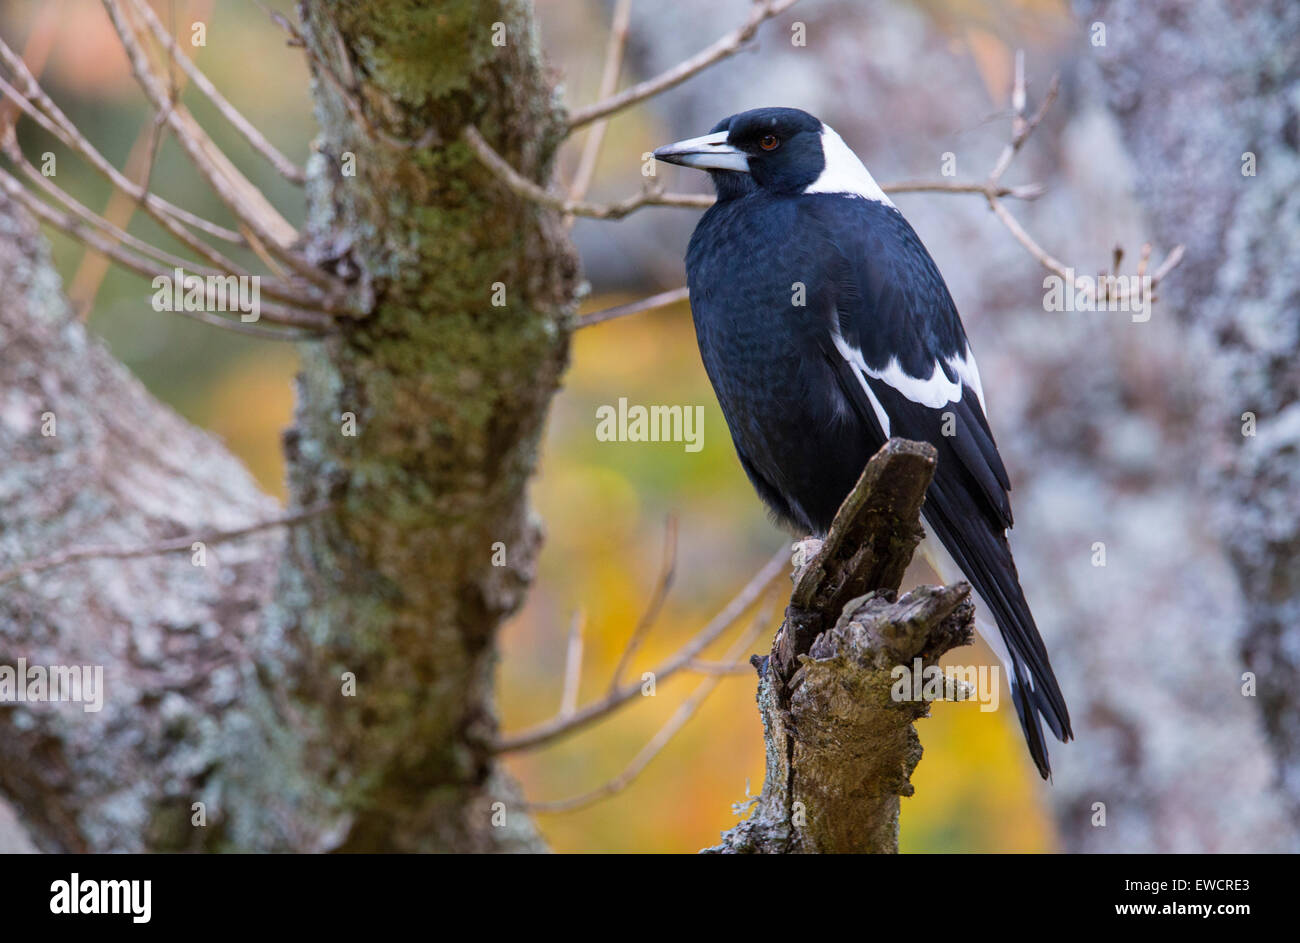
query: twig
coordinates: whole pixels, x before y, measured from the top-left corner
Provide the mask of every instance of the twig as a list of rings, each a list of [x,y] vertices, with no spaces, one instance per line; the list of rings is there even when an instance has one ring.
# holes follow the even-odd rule
[[[221,94],[217,88],[180,49],[173,36],[164,27],[148,4],[140,0],[130,0],[137,12],[144,20],[155,37],[167,50],[172,60],[177,63],[189,78],[209,99],[226,120],[239,131],[253,148],[274,166],[279,173],[291,182],[301,186],[305,181],[305,173],[281,152]]]
[[[125,49],[138,83],[157,112],[164,114],[166,122],[190,160],[228,209],[283,261],[299,275],[333,293],[343,287],[334,277],[313,265],[291,248],[298,238],[297,232],[279,213],[266,198],[226,157],[187,110],[181,106],[169,107],[168,100],[154,65],[140,44],[140,28],[128,15],[119,0],[102,0]]]
[[[783,547],[757,572],[740,592],[687,644],[653,671],[658,683],[690,664],[713,642],[723,635],[763,593],[786,573],[789,565],[789,551]],[[494,746],[496,753],[514,752],[534,749],[584,728],[615,710],[641,693],[641,684],[636,681],[597,701],[579,709],[569,717],[558,716],[516,733],[502,735]]]
[[[124,267],[146,278],[168,277],[170,273],[158,268],[148,260],[125,249],[120,245],[77,222],[75,218],[50,207],[34,197],[8,172],[0,170],[0,185],[13,197],[23,203],[26,209],[83,244],[103,254]],[[260,315],[268,322],[296,327],[322,334],[332,329],[334,320],[325,313],[263,302],[259,307]],[[297,340],[309,338],[310,334],[280,332],[254,324],[222,318],[207,311],[182,310],[176,312],[203,322],[250,335],[279,340]],[[205,296],[214,304],[216,298]],[[205,291],[213,287],[205,283]]]
[[[211,222],[144,190],[109,163],[41,89],[20,58],[0,38],[0,57],[24,86],[21,92],[0,77],[0,90],[31,118],[73,151],[79,153],[116,188],[141,203],[154,219],[196,251],[216,264],[215,250],[195,238],[175,223],[180,222],[235,245],[246,246],[246,241],[239,233]]]
[[[569,121],[569,132],[598,119],[602,118],[659,94],[683,82],[718,62],[739,52],[753,37],[762,23],[788,9],[797,0],[756,0],[746,21],[741,27],[725,35],[701,52],[653,78],[574,112]]]
[[[0,130],[0,148],[9,159],[32,183],[87,223],[103,231],[116,242],[129,246],[142,254],[172,267],[180,267],[203,277],[233,274],[238,277],[251,275],[241,268],[217,270],[195,265],[191,262],[132,235],[108,219],[96,213],[78,201],[33,166],[22,153],[10,129]],[[303,292],[297,287],[284,284],[277,279],[258,276],[259,280],[259,291],[266,296],[286,302],[298,310],[307,310],[300,305]],[[76,233],[68,232],[73,238],[79,238]],[[96,247],[90,247],[96,252],[101,251]],[[64,231],[68,233],[67,227],[61,226]]]
[[[293,526],[328,511],[333,505],[324,503],[299,511],[231,530],[191,534],[181,537],[130,547],[90,546],[70,549],[42,558],[24,563],[0,573],[0,585],[21,577],[43,572],[75,562],[93,559],[135,559],[182,551],[189,551],[197,541],[209,546],[227,542],[272,528]]]
[[[991,210],[1013,236],[1041,266],[1060,278],[1087,298],[1097,301],[1105,300],[1109,284],[1115,283],[1114,301],[1126,303],[1131,290],[1126,279],[1100,279],[1091,282],[1075,283],[1068,267],[1045,249],[1032,237],[1001,202],[1002,190],[1000,180],[1029,137],[1040,124],[1059,93],[1059,75],[1053,76],[1043,100],[1033,115],[1025,118],[1026,96],[1023,52],[1017,51],[1013,87],[1011,94],[1012,116],[1012,135],[989,174],[983,192]],[[1173,249],[1151,277],[1150,288],[1153,293],[1161,280],[1178,265],[1184,255],[1184,246],[1178,245]],[[1114,263],[1117,270],[1122,252],[1118,252]],[[1139,275],[1145,275],[1145,261],[1140,268]]]
[[[579,608],[572,617],[566,653],[564,684],[559,714],[563,717],[570,717],[576,711],[580,688],[583,659],[583,638],[585,626],[585,614]]]
[[[629,31],[631,7],[631,0],[618,0],[612,19],[598,96],[602,101],[615,93],[621,69]],[[608,124],[608,119],[599,119],[588,131],[575,175],[568,193],[570,201],[579,201],[584,198],[590,186],[603,143]],[[575,217],[570,215],[565,218],[565,227],[571,227]]]
[[[666,193],[659,184],[647,182],[641,193],[613,203],[591,203],[554,193],[520,174],[485,140],[476,128],[467,125],[462,134],[481,162],[517,195],[572,217],[578,216],[598,219],[619,220],[645,206],[659,206],[698,209],[706,209],[716,202],[715,196],[705,194]],[[924,192],[973,193],[993,197],[1006,196],[1029,200],[1042,195],[1043,188],[1036,184],[1006,187],[991,183],[943,181],[905,181],[886,185],[882,188],[889,193]]]
[[[324,77],[339,95],[350,115],[372,138],[377,139],[396,149],[414,149],[430,147],[442,142],[435,127],[427,128],[418,139],[401,138],[374,124],[367,115],[361,103],[357,83],[346,46],[341,35],[334,35],[341,65],[349,72],[347,79],[341,78],[321,56],[317,55],[300,31],[280,13],[270,8],[261,0],[253,0],[288,36],[290,46],[302,49],[319,74]]]
[[[582,316],[578,319],[577,328],[583,328],[628,315],[671,305],[687,299],[689,295],[689,288],[683,286],[636,301],[608,308]]]
[[[720,672],[705,679],[679,707],[670,719],[664,724],[621,773],[602,785],[585,793],[564,800],[530,801],[525,804],[529,811],[547,813],[569,812],[586,807],[600,800],[616,794],[629,786],[690,720],[729,672]],[[747,630],[723,655],[723,664],[729,667],[739,667],[743,673],[752,674],[743,661],[746,654],[770,624],[773,607],[769,604],[762,607]]]
[[[463,131],[463,137],[482,163],[490,170],[511,190],[521,197],[568,215],[604,219],[621,219],[643,206],[650,205],[706,208],[714,202],[713,197],[704,195],[674,194],[665,193],[657,183],[647,183],[641,193],[618,202],[605,204],[572,200],[551,192],[523,176],[492,148],[475,127],[467,126]]]
[[[608,694],[616,692],[624,673],[658,617],[669,594],[676,573],[678,522],[675,514],[670,514],[667,518],[660,570],[645,610],[628,640],[610,679]]]
[[[747,663],[727,663],[720,661],[701,660],[697,659],[685,666],[685,670],[694,673],[724,675],[752,675],[754,668]]]
[[[1015,186],[1004,186],[982,182],[908,180],[884,184],[881,188],[884,192],[893,194],[902,193],[944,192],[949,193],[970,193],[998,197],[1006,197],[1024,200],[1034,200],[1044,195],[1045,189],[1041,184],[1034,183]]]

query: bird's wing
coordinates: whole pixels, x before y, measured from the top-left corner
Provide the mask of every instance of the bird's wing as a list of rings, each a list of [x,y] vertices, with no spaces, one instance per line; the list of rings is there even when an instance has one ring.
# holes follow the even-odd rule
[[[866,425],[884,440],[892,436],[930,442],[938,451],[938,466],[923,509],[928,524],[993,613],[1011,659],[1008,672],[1018,713],[1038,769],[1046,777],[1049,768],[1038,715],[1042,715],[1059,740],[1072,737],[1067,709],[1021,587],[1005,532],[1012,523],[1008,477],[986,419],[979,374],[957,312],[938,269],[914,231],[894,208],[855,199],[826,208],[831,214],[857,213],[856,226],[835,219],[823,230],[828,233],[826,282],[830,296],[821,298],[828,327],[824,352],[839,377],[841,388]]]

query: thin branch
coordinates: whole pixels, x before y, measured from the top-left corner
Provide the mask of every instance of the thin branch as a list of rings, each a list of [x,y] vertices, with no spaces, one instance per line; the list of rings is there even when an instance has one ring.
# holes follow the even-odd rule
[[[0,170],[0,185],[37,217],[49,223],[83,244],[103,254],[124,267],[146,278],[170,277],[171,273],[158,268],[148,260],[127,250],[77,221],[74,217],[50,207],[32,195],[8,172]],[[324,313],[268,303],[259,304],[260,315],[268,322],[287,325],[318,333],[330,331],[334,320]],[[311,334],[280,332],[251,323],[224,318],[208,312],[182,309],[176,312],[203,322],[238,332],[269,339],[284,340],[310,339]],[[214,286],[205,283],[206,300],[215,305]]]
[[[631,7],[631,0],[619,0],[612,18],[598,98],[603,100],[613,95],[616,89],[621,69],[629,31]],[[570,200],[579,201],[584,198],[591,184],[608,125],[608,119],[599,119],[588,131],[575,175],[568,194]],[[571,226],[575,218],[572,214],[565,219],[565,226]]]
[[[1012,112],[1012,135],[989,174],[983,192],[991,210],[1011,234],[1039,264],[1094,302],[1106,300],[1109,288],[1113,283],[1115,290],[1109,297],[1117,303],[1126,303],[1131,290],[1127,279],[1102,279],[1081,283],[1076,282],[1071,269],[1040,245],[1015,218],[1001,201],[1000,180],[1029,137],[1040,124],[1059,93],[1059,75],[1053,76],[1043,100],[1033,115],[1025,118],[1026,96],[1023,53],[1017,51],[1013,87],[1011,94]],[[1150,289],[1153,294],[1162,279],[1179,264],[1184,254],[1184,246],[1178,245],[1168,255],[1165,260],[1151,276]],[[1116,271],[1122,255],[1121,251],[1113,261]],[[1138,274],[1145,275],[1145,257]],[[1149,245],[1143,254],[1149,257]]]
[[[988,185],[992,187],[996,186],[1028,138],[1039,125],[1058,96],[1060,85],[1059,74],[1053,76],[1043,100],[1034,115],[1028,119],[1024,118],[1025,96],[1023,60],[1019,59],[1017,68],[1015,84],[1012,91],[1013,109],[1013,131],[1011,140],[1003,150],[988,177]]]
[[[716,197],[706,194],[667,193],[658,183],[647,182],[640,193],[613,203],[591,203],[554,193],[520,174],[485,140],[476,128],[467,125],[462,135],[480,161],[489,169],[511,190],[523,198],[563,213],[568,217],[576,216],[617,221],[646,206],[659,206],[698,209],[706,209],[716,203]],[[991,183],[944,181],[904,181],[885,185],[883,189],[889,193],[925,192],[976,193],[990,198],[1003,196],[1029,200],[1042,195],[1044,189],[1038,184],[1006,187]]]
[[[337,279],[313,265],[291,248],[298,238],[297,232],[280,214],[266,198],[226,157],[187,110],[179,105],[171,107],[156,68],[140,43],[142,27],[134,22],[118,0],[102,0],[125,49],[138,83],[156,111],[164,115],[165,121],[196,168],[231,212],[283,261],[298,274],[328,291],[336,291],[342,288]]]
[[[71,150],[80,154],[117,189],[141,203],[152,218],[183,242],[215,264],[219,264],[214,256],[216,250],[198,240],[176,223],[183,223],[229,243],[244,246],[247,242],[239,233],[211,222],[144,190],[109,163],[43,91],[23,62],[0,38],[0,57],[10,69],[15,79],[23,83],[21,92],[0,77],[0,91],[30,117]]]
[[[740,592],[687,644],[653,671],[657,684],[690,664],[712,643],[722,636],[767,589],[785,576],[789,566],[789,551],[783,547],[757,572]],[[516,733],[502,735],[494,746],[496,753],[515,752],[537,748],[582,729],[607,715],[641,694],[642,683],[635,681],[597,701],[579,709],[569,717],[558,716]]]
[[[742,26],[720,38],[703,51],[655,77],[574,112],[571,116],[568,127],[570,132],[584,125],[629,107],[678,85],[711,66],[739,52],[753,37],[763,22],[780,14],[793,5],[796,0],[756,0],[746,21]]]
[[[660,568],[651,596],[643,613],[628,641],[611,676],[608,693],[616,692],[624,673],[636,653],[640,648],[663,608],[673,583],[676,570],[678,534],[678,522],[675,514],[670,514],[667,520]]]
[[[970,193],[998,197],[1006,197],[1024,200],[1034,200],[1044,195],[1045,189],[1041,184],[1034,183],[1016,186],[1005,186],[981,182],[906,180],[882,185],[881,189],[888,194],[933,192],[956,193]]]
[[[463,131],[464,139],[482,163],[490,170],[511,190],[521,197],[568,215],[602,219],[621,219],[643,206],[652,205],[706,208],[714,203],[714,198],[706,195],[666,194],[658,184],[648,182],[641,193],[618,202],[605,204],[572,200],[551,192],[523,176],[495,151],[476,128],[468,125]]]
[[[753,667],[746,662],[734,663],[698,659],[685,666],[685,670],[694,673],[716,675],[749,675],[754,671]]]
[[[585,613],[579,608],[572,616],[566,654],[564,684],[559,715],[565,717],[572,716],[576,710],[580,689],[583,659],[583,640],[585,625]]]
[[[285,284],[276,279],[253,275],[242,268],[219,270],[197,265],[132,235],[108,219],[96,213],[78,201],[43,174],[28,161],[17,144],[12,128],[0,130],[0,149],[19,170],[36,186],[87,223],[106,233],[115,242],[129,246],[144,255],[170,266],[183,268],[188,272],[205,277],[233,274],[237,277],[258,277],[259,291],[266,296],[283,301],[296,310],[309,310],[299,304],[304,293],[297,287]],[[85,244],[75,233],[68,232],[72,236]],[[98,247],[91,247],[96,252],[100,251]],[[66,233],[68,227],[60,226]]]
[[[415,149],[431,147],[441,142],[437,129],[432,127],[427,129],[416,139],[401,138],[374,124],[367,115],[360,101],[360,94],[346,46],[341,35],[335,36],[340,62],[349,74],[347,79],[341,78],[321,56],[317,55],[300,31],[283,15],[267,6],[262,0],[253,0],[288,36],[288,45],[302,49],[310,62],[316,67],[317,73],[326,79],[339,95],[350,115],[372,138],[377,139],[396,149]]]
[[[173,36],[163,26],[152,9],[142,0],[130,0],[138,13],[144,20],[155,37],[168,51],[172,60],[177,63],[189,78],[208,98],[225,119],[242,134],[249,144],[289,181],[300,186],[305,182],[305,173],[281,152],[221,94],[217,88],[180,49]]]
[[[582,316],[578,319],[577,328],[583,328],[621,317],[678,303],[688,299],[690,289],[683,287],[667,291],[633,302],[608,308]]]
[[[664,724],[621,773],[609,781],[590,791],[564,800],[542,801],[528,801],[525,805],[529,811],[545,813],[558,813],[578,810],[617,793],[628,787],[662,751],[692,718],[729,672],[714,674],[704,680],[679,707],[670,719]],[[746,665],[746,655],[752,646],[769,626],[773,608],[769,602],[756,615],[749,628],[723,655],[723,664],[730,668],[739,668],[742,673],[753,673]]]
[[[232,530],[205,532],[129,547],[91,546],[70,549],[42,558],[24,563],[5,571],[0,571],[0,585],[25,576],[35,574],[76,562],[94,559],[135,559],[191,550],[194,543],[200,542],[206,545],[214,545],[231,541],[273,528],[293,526],[328,511],[332,505],[325,503]]]

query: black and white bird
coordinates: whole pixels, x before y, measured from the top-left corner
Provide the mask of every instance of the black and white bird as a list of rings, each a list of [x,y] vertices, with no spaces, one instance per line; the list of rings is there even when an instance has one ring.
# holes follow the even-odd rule
[[[1044,779],[1051,773],[1040,717],[1063,743],[1073,737],[1067,708],[1021,587],[1006,535],[1012,523],[1008,477],[986,418],[980,376],[959,316],[940,272],[916,233],[837,133],[814,116],[795,108],[763,108],[732,115],[704,135],[657,149],[657,159],[708,171],[719,196],[693,232],[686,258],[689,293],[701,356],[726,418],[741,464],[762,499],[780,521],[804,534],[823,536],[869,459],[892,436],[930,442],[938,451],[938,466],[922,510],[929,532],[928,553],[941,579],[950,580],[955,562],[995,619],[998,631],[977,625],[1006,668],[1013,700],[1035,764]]]

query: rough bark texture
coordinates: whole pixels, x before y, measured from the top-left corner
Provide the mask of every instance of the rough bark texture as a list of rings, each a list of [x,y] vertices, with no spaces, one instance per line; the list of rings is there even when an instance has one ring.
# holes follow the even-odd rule
[[[935,466],[934,450],[929,445],[892,439],[869,463],[853,492],[845,500],[821,549],[795,573],[795,585],[784,622],[766,659],[755,659],[760,675],[757,698],[763,721],[767,762],[764,785],[751,816],[725,834],[712,853],[890,853],[898,851],[900,797],[913,794],[909,779],[923,752],[912,722],[929,714],[928,702],[894,700],[895,666],[934,665],[945,652],[972,639],[974,610],[967,585],[920,587],[898,599],[897,588],[922,534],[918,515]]]
[[[1095,49],[1083,76],[1098,84],[1121,129],[1141,182],[1138,191],[1157,244],[1186,243],[1187,259],[1161,293],[1163,307],[1185,327],[1199,423],[1193,428],[1188,458],[1195,463],[1199,504],[1212,511],[1211,521],[1236,570],[1245,623],[1239,643],[1246,667],[1258,677],[1258,698],[1244,700],[1264,724],[1274,754],[1261,757],[1279,780],[1291,810],[1267,827],[1277,848],[1298,848],[1294,823],[1300,815],[1300,701],[1294,681],[1300,671],[1300,357],[1300,222],[1300,7],[1285,0],[1251,4],[1212,2],[1192,6],[1172,0],[1119,0],[1077,4],[1082,21],[1106,23],[1107,46]],[[1240,668],[1224,664],[1220,685],[1240,695]],[[1245,412],[1256,415],[1257,435],[1243,435]],[[1247,151],[1254,155],[1256,175],[1242,173]]]
[[[72,704],[0,704],[0,785],[41,851],[176,849],[204,848],[221,830],[188,827],[192,802],[221,805],[214,771],[235,730],[259,728],[253,709],[240,705],[252,675],[244,655],[273,586],[277,535],[266,534],[211,550],[207,568],[192,566],[189,553],[129,561],[88,561],[0,586],[0,665],[104,665],[104,709],[94,714]],[[0,196],[0,455],[0,567],[81,545],[137,546],[161,537],[242,526],[275,515],[276,506],[220,444],[159,405],[70,314],[38,229],[4,196]],[[247,743],[250,760],[262,751]]]
[[[329,502],[332,510],[283,534],[270,532],[222,546],[205,570],[183,556],[80,564],[10,583],[0,597],[0,660],[106,665],[107,704],[99,715],[82,714],[78,705],[0,707],[0,782],[42,850],[540,850],[542,844],[486,749],[496,729],[491,686],[496,627],[523,601],[541,534],[524,498],[544,414],[566,360],[577,264],[556,219],[498,186],[459,139],[470,122],[520,171],[544,181],[563,124],[536,47],[529,6],[512,1],[414,4],[318,1],[299,6],[314,65],[320,139],[309,169],[306,249],[316,262],[350,280],[372,314],[305,352],[295,424],[285,437],[293,508]],[[4,331],[0,423],[6,462],[0,480],[0,568],[71,545],[137,543],[203,529],[229,529],[275,515],[276,507],[218,444],[160,407],[69,317],[36,234],[11,205],[0,203],[0,331]],[[370,127],[361,126],[323,67],[351,86]],[[58,415],[58,437],[40,436],[40,415]],[[194,801],[206,802],[208,827],[189,825]],[[496,542],[505,545],[507,566],[491,565]],[[504,284],[506,306],[489,301],[497,282]],[[342,693],[347,672],[355,676],[356,696]],[[504,24],[504,46],[491,42],[495,23]]]

